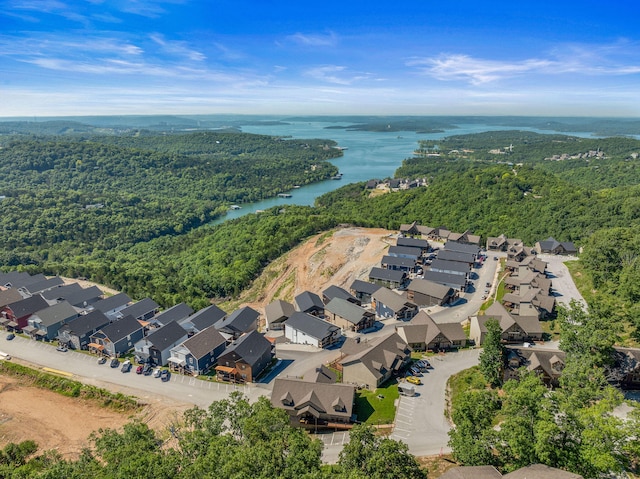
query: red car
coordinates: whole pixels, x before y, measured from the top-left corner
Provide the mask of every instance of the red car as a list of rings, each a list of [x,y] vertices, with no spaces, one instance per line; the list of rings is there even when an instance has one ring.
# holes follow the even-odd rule
[[[143,365],[139,365],[136,370],[136,374],[142,374],[143,372]]]

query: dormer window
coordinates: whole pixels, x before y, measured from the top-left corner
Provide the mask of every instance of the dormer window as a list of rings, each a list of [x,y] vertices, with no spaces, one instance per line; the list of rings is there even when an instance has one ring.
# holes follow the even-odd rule
[[[294,405],[294,403],[292,395],[291,396],[290,392],[287,392],[286,394],[281,397],[281,401],[284,406],[290,407]]]

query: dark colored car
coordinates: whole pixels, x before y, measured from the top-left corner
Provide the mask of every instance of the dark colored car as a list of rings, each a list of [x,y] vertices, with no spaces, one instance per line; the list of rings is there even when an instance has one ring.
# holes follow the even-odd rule
[[[123,363],[122,362],[121,372],[124,373],[128,373],[131,369],[132,366],[130,360],[129,362],[128,360]]]
[[[15,334],[14,333],[10,333],[6,336],[6,340],[13,340],[15,338]]]
[[[110,363],[110,367],[113,368],[118,368],[120,363],[117,358],[113,358]]]
[[[153,369],[150,364],[149,365],[148,363],[144,365],[143,370],[143,375],[147,376],[152,374],[153,370]]]
[[[160,376],[163,382],[169,381],[170,379],[170,372],[167,370],[163,370]]]

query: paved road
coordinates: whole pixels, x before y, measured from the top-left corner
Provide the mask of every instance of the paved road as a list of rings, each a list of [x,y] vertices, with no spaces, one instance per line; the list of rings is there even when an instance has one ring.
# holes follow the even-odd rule
[[[450,376],[478,363],[480,349],[472,349],[430,358],[433,368],[421,378],[423,384],[415,387],[418,395],[414,397],[401,396],[397,411],[394,430],[390,438],[408,443],[410,453],[416,455],[432,455],[450,451],[447,445],[450,425],[444,414],[446,382]]]
[[[552,286],[556,293],[556,301],[567,306],[573,298],[585,306],[586,302],[579,292],[564,262],[577,260],[577,257],[552,255],[543,254],[538,257],[547,262],[547,272],[552,281]]]

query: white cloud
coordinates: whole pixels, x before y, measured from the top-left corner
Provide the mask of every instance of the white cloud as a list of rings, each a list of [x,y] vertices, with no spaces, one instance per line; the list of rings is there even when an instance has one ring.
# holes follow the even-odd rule
[[[320,66],[307,69],[304,73],[305,76],[312,78],[316,80],[339,85],[350,85],[356,82],[370,78],[368,74],[358,73],[350,73],[346,67],[337,65],[327,65],[325,66]]]
[[[206,59],[206,56],[202,53],[188,47],[187,43],[182,41],[166,40],[163,35],[155,33],[150,36],[150,37],[156,44],[160,46],[165,53],[185,57],[193,61],[201,61]]]
[[[320,47],[335,47],[338,43],[338,38],[333,31],[326,34],[306,34],[298,32],[287,37],[287,39],[295,43],[307,46]]]

